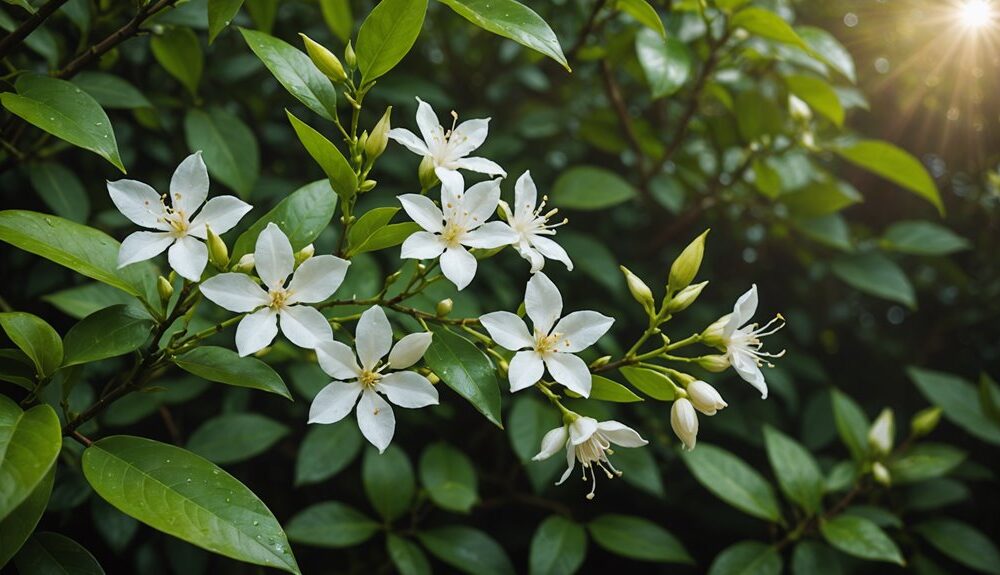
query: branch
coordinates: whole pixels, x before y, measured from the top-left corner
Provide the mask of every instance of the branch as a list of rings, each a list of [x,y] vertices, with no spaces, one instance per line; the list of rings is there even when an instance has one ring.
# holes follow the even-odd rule
[[[567,51],[566,55],[567,61],[574,59],[578,53],[586,43],[589,36],[597,27],[597,17],[600,12],[607,3],[607,0],[597,0],[588,18],[577,35],[577,38],[572,47]]]
[[[6,57],[9,51],[19,45],[23,40],[43,23],[50,16],[64,4],[69,0],[50,0],[42,6],[27,20],[12,32],[0,41],[0,58]]]

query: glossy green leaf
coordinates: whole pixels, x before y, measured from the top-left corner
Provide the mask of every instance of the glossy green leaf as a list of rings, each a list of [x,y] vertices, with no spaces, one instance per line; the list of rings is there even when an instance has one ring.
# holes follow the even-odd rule
[[[212,108],[207,112],[197,109],[190,109],[184,118],[184,127],[187,144],[191,152],[201,151],[206,165],[211,176],[231,188],[244,198],[248,198],[259,176],[260,166],[260,153],[256,138],[252,130],[235,115],[220,108]]]
[[[371,446],[365,452],[362,465],[362,480],[366,494],[372,505],[381,516],[389,521],[397,519],[409,510],[416,489],[413,468],[405,452],[397,446],[391,445],[381,454]]]
[[[665,493],[662,474],[653,450],[637,448],[614,448],[613,463],[618,470],[622,472],[622,479],[628,484],[661,499]]]
[[[289,433],[289,428],[271,419],[255,413],[229,413],[210,418],[192,433],[187,444],[187,449],[219,465],[223,465],[241,462],[257,456],[267,451],[275,444]]]
[[[954,519],[940,518],[923,522],[914,526],[914,530],[941,552],[960,564],[977,571],[994,575],[1000,574],[1000,551],[992,539],[969,524]]]
[[[362,436],[355,421],[348,418],[332,424],[310,426],[302,442],[296,459],[295,482],[296,486],[323,482],[340,472],[354,460],[360,452],[363,444]]]
[[[7,564],[23,545],[35,529],[45,510],[53,487],[56,466],[52,466],[49,471],[37,485],[27,498],[0,521],[0,568]]]
[[[560,208],[590,211],[606,209],[634,198],[637,194],[634,188],[627,181],[608,169],[590,166],[576,166],[564,171],[555,182],[551,196],[553,205]]]
[[[588,523],[587,527],[594,540],[598,545],[615,554],[637,560],[687,564],[693,564],[694,561],[677,538],[657,524],[643,518],[617,514],[608,514],[599,516]]]
[[[577,572],[584,563],[587,550],[587,536],[584,528],[570,520],[558,515],[551,515],[538,526],[532,538],[529,557],[529,574],[534,575],[571,575]]]
[[[902,269],[892,260],[879,253],[869,252],[839,258],[830,264],[834,274],[849,285],[868,294],[905,305],[911,309],[916,307],[916,297],[913,286]]]
[[[351,37],[354,22],[352,12],[350,0],[319,0],[321,11],[328,28],[337,36],[340,41],[346,43]]]
[[[175,78],[193,95],[197,94],[204,67],[204,56],[198,36],[188,27],[173,27],[165,30],[160,34],[154,35],[150,43],[150,47],[155,58],[168,73]]]
[[[0,326],[12,342],[31,359],[34,364],[39,377],[47,377],[58,369],[63,359],[63,344],[57,332],[44,320],[32,314],[23,312],[1,312],[0,317]]]
[[[358,188],[358,178],[350,164],[337,147],[320,133],[297,118],[289,112],[285,111],[299,139],[309,154],[320,166],[329,179],[332,187],[337,195],[346,200],[354,197]]]
[[[125,109],[148,108],[154,107],[149,101],[133,84],[118,76],[104,72],[84,71],[74,76],[72,82],[89,94],[103,107],[109,109]]]
[[[868,451],[867,435],[870,425],[868,418],[858,404],[850,397],[838,390],[831,390],[831,398],[835,424],[842,440],[855,460],[866,458]]]
[[[902,484],[913,483],[945,475],[954,469],[966,459],[966,452],[948,445],[937,443],[922,443],[912,447],[888,462],[888,466],[893,484]]]
[[[885,528],[891,527],[900,528],[903,526],[902,520],[891,512],[883,508],[872,505],[853,505],[843,510],[844,514],[862,517],[868,519],[880,527]]]
[[[415,543],[389,532],[387,539],[387,551],[394,565],[401,575],[431,575],[432,571],[430,564],[423,551]]]
[[[27,499],[50,471],[60,450],[62,433],[59,420],[54,410],[46,404],[38,405],[24,412],[12,399],[0,395],[0,521],[5,518]]]
[[[273,567],[293,573],[300,573],[281,526],[261,500],[235,478],[205,459],[181,448],[138,437],[112,436],[96,442],[83,452],[82,467],[86,479],[99,495],[123,512],[159,530],[202,548],[240,561]]]
[[[739,11],[730,19],[730,27],[735,28],[742,28],[754,35],[771,40],[809,50],[808,46],[789,24],[777,14],[766,9],[758,7],[750,7]]]
[[[794,28],[798,35],[805,41],[815,54],[831,67],[853,83],[856,82],[855,64],[851,55],[837,39],[834,35],[823,29],[810,26],[802,26]]]
[[[98,154],[124,173],[125,168],[120,157],[114,131],[107,115],[94,98],[70,82],[46,76],[24,74],[18,77],[15,86],[17,93],[6,92],[0,95],[0,102],[7,110],[31,124],[71,144]]]
[[[432,501],[441,508],[467,514],[478,501],[477,476],[471,460],[462,452],[447,444],[439,442],[428,446],[422,453],[419,464],[419,474],[421,482],[426,489]]]
[[[713,445],[699,443],[696,449],[683,453],[683,460],[699,483],[728,504],[755,517],[774,522],[782,522],[781,513],[772,487],[757,471],[733,454]]]
[[[395,224],[388,223],[400,209],[395,207],[374,208],[362,215],[352,226],[348,234],[348,244],[347,255],[351,256],[366,252],[384,249],[401,244],[411,234],[421,229],[416,223],[410,222]]]
[[[690,75],[692,66],[692,57],[688,48],[684,43],[673,37],[666,37],[650,29],[644,29],[637,34],[635,42],[637,56],[651,90],[654,99],[671,95],[680,90],[687,81]]]
[[[842,126],[844,119],[844,110],[836,93],[827,82],[819,78],[811,76],[794,75],[785,77],[785,81],[792,93],[801,99],[816,112],[822,115],[838,126]]]
[[[882,561],[904,565],[905,563],[898,547],[881,528],[871,521],[862,517],[847,515],[841,515],[832,519],[820,521],[820,531],[827,542],[834,547],[852,556],[873,561]]]
[[[565,459],[558,457],[554,457],[541,461],[532,461],[532,457],[539,452],[541,439],[550,430],[562,425],[560,415],[548,405],[532,396],[526,396],[522,394],[514,399],[508,418],[506,430],[513,450],[524,467],[535,490],[539,492],[553,485],[555,475],[565,469]]]
[[[409,51],[415,42],[421,30],[427,9],[427,0],[381,0],[367,17],[359,30],[356,48],[358,66],[362,75],[362,84],[375,80],[385,74],[398,64]]]
[[[846,182],[838,180],[824,178],[810,183],[803,188],[781,195],[779,199],[794,217],[814,218],[830,214],[862,201],[864,197],[852,186]]]
[[[91,362],[122,355],[138,349],[149,339],[154,323],[146,311],[127,305],[115,305],[98,311],[88,316],[72,327],[65,336],[65,349],[63,365],[67,366]]]
[[[243,0],[208,0],[207,6],[209,29],[209,41],[211,44],[221,31],[228,26],[236,16],[243,4]]]
[[[120,304],[128,304],[141,307],[138,301],[134,297],[108,285],[96,282],[90,282],[42,296],[42,299],[64,313],[75,319],[81,319],[101,309]]]
[[[49,532],[42,532],[31,536],[14,558],[14,562],[21,574],[45,574],[104,575],[104,570],[90,552],[76,542],[65,536]]]
[[[791,558],[791,575],[844,575],[841,567],[837,552],[822,542],[807,540],[803,540],[796,545]]]
[[[891,181],[927,200],[936,207],[942,216],[945,212],[936,184],[920,161],[907,152],[887,142],[875,140],[863,140],[837,147],[832,150],[849,162]]]
[[[5,349],[0,349],[0,381],[5,381],[16,385],[30,392],[35,388],[36,368],[31,359],[23,352],[19,349],[7,348]]]
[[[306,185],[298,189],[279,202],[276,206],[255,222],[243,233],[238,237],[231,250],[231,262],[237,262],[242,256],[254,251],[257,237],[269,223],[275,223],[287,236],[294,250],[300,250],[314,241],[327,226],[335,213],[337,205],[337,196],[333,191],[328,180],[320,180]]]
[[[85,223],[90,213],[90,200],[83,185],[75,174],[60,164],[52,162],[29,163],[27,170],[32,186],[45,203],[56,215],[81,223]]]
[[[916,255],[941,256],[972,248],[970,242],[942,225],[927,221],[918,221],[914,220],[893,223],[882,236],[881,246],[885,249]]]
[[[629,366],[620,368],[620,372],[630,384],[645,394],[654,399],[662,401],[672,401],[675,396],[675,390],[672,381],[665,375],[661,373],[650,369]]]
[[[318,547],[333,548],[351,547],[362,543],[372,537],[379,529],[380,525],[359,511],[345,504],[334,501],[328,501],[310,506],[296,514],[288,523],[286,529],[290,541]]]
[[[628,403],[644,401],[643,399],[621,384],[607,378],[593,374],[591,392],[589,398],[591,399],[621,403]]]
[[[417,533],[418,539],[432,554],[445,563],[462,572],[472,575],[513,575],[515,570],[505,551],[493,538],[481,531],[468,527],[455,525],[435,528]]]
[[[773,547],[757,541],[743,541],[730,546],[717,555],[709,568],[708,575],[781,575],[783,564],[781,556]]]
[[[853,241],[846,221],[841,214],[829,214],[821,217],[799,218],[792,220],[794,227],[805,236],[817,242],[845,252],[851,252],[854,248]]]
[[[291,396],[280,376],[268,365],[262,361],[253,357],[240,357],[236,352],[226,348],[211,346],[201,346],[175,358],[174,363],[181,369],[210,381],[241,387],[256,389],[277,394],[291,400]]]
[[[306,54],[284,41],[264,33],[241,28],[240,30],[247,44],[285,89],[311,110],[327,120],[332,120],[336,115],[336,90],[328,78],[319,71]]]
[[[489,358],[471,342],[446,328],[433,328],[434,335],[433,340],[424,357],[427,366],[449,387],[468,401],[491,422],[502,428],[500,409],[500,390],[496,375],[496,370]]]
[[[666,38],[666,32],[662,20],[654,7],[646,0],[618,0],[617,4],[617,8],[629,15],[637,21],[651,30],[655,32],[662,38]]]
[[[90,501],[91,513],[94,528],[113,551],[117,554],[121,554],[132,540],[139,529],[139,522],[133,518],[121,512],[99,497],[91,497]]]
[[[820,511],[824,489],[824,478],[815,460],[807,449],[790,437],[770,426],[764,426],[764,438],[768,457],[782,492],[806,511],[813,514]]]
[[[946,419],[977,438],[1000,446],[1000,427],[984,410],[975,385],[957,376],[947,373],[914,367],[910,367],[907,371],[910,378],[927,400],[941,408]]]

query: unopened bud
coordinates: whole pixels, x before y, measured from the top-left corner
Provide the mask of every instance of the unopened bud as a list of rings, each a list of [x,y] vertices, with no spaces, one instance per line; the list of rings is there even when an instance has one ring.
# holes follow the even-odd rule
[[[705,281],[697,284],[690,285],[684,288],[673,297],[667,305],[667,313],[674,314],[682,311],[689,307],[700,295],[702,291],[709,282]]]
[[[373,161],[383,153],[387,146],[389,140],[388,135],[391,128],[390,121],[392,108],[390,105],[386,110],[381,118],[373,128],[365,144],[364,150],[365,154],[369,161]]]
[[[695,380],[687,386],[687,390],[688,396],[695,409],[708,416],[712,416],[728,405],[714,387],[703,381],[699,380]]]
[[[206,229],[209,260],[218,270],[225,270],[229,262],[229,255],[227,246],[220,236],[215,233],[210,227],[206,225]]]
[[[708,229],[696,238],[687,246],[673,263],[670,270],[668,285],[670,293],[675,293],[690,285],[697,274],[703,258],[705,237],[709,231]]]
[[[598,369],[605,366],[609,363],[611,359],[611,355],[607,355],[598,358],[589,364],[589,369]]]
[[[306,246],[294,254],[294,265],[296,268],[314,255],[315,251],[314,245],[310,243],[310,244]]]
[[[873,478],[880,484],[887,487],[891,485],[891,476],[889,470],[880,462],[875,462],[872,467]]]
[[[426,378],[432,385],[437,385],[440,381],[440,377],[436,375],[436,374],[432,372],[427,375]]]
[[[911,421],[911,432],[914,437],[921,437],[930,434],[939,424],[942,412],[941,408],[934,406],[920,411],[914,415]]]
[[[620,266],[620,269],[624,275],[629,290],[634,299],[651,315],[653,312],[654,302],[652,293],[648,285],[643,282],[643,280],[634,274],[624,266]]]
[[[385,286],[390,286],[394,284],[402,275],[402,271],[397,271],[386,277],[385,282]]]
[[[702,368],[712,372],[722,372],[729,368],[731,364],[727,355],[715,354],[713,355],[708,355],[697,358],[696,363]]]
[[[812,117],[812,111],[809,105],[795,95],[789,95],[789,111],[792,118],[797,121],[808,122]]]
[[[255,265],[255,260],[254,255],[251,253],[242,256],[235,267],[235,271],[248,274],[254,269]]]
[[[350,39],[345,47],[344,58],[348,68],[352,70],[356,67],[357,63],[356,55],[351,42]]]
[[[318,69],[335,83],[340,83],[347,80],[347,75],[341,61],[329,50],[304,34],[300,33],[305,45],[307,53]]]
[[[889,408],[884,408],[868,431],[868,442],[871,448],[879,455],[885,456],[892,450],[895,432],[894,425],[894,416],[893,411]]]
[[[453,299],[447,298],[438,302],[435,309],[437,317],[445,317],[452,311],[453,307]]]
[[[726,314],[708,326],[701,334],[701,342],[707,345],[721,349],[725,349],[727,344],[725,336],[725,329],[731,318],[732,314]]]
[[[670,418],[673,431],[681,441],[685,450],[690,451],[695,448],[699,426],[696,411],[691,401],[685,398],[677,398],[672,405]]]
[[[359,186],[359,191],[363,193],[370,191],[375,188],[377,184],[376,180],[367,179]]]
[[[167,303],[173,294],[174,290],[173,286],[169,280],[161,275],[158,277],[157,284],[157,289],[160,300]]]
[[[435,186],[439,180],[435,172],[435,167],[433,159],[431,156],[425,156],[420,163],[418,170],[418,176],[422,189],[427,190]]]

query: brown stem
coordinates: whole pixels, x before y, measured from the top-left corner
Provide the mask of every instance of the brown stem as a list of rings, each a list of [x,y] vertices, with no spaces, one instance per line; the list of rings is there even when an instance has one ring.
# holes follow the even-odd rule
[[[50,16],[68,0],[50,0],[38,9],[29,19],[24,22],[12,32],[0,41],[0,58],[6,57],[9,51],[18,45],[31,33],[36,29]]]
[[[88,438],[78,431],[74,431],[69,435],[86,447],[90,447],[94,442]]]

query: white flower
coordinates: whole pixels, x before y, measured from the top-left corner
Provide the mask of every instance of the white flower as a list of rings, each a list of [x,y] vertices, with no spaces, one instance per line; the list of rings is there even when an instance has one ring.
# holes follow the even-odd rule
[[[406,408],[417,408],[438,404],[438,392],[424,376],[411,371],[382,372],[387,369],[402,370],[411,366],[421,359],[431,342],[431,333],[408,334],[392,347],[392,329],[383,309],[375,305],[363,313],[357,325],[355,342],[359,364],[349,346],[336,341],[324,341],[316,347],[319,364],[325,372],[336,380],[327,385],[317,394],[310,408],[309,423],[334,423],[344,418],[357,402],[357,418],[361,433],[382,453],[390,443],[395,430],[395,420],[392,408],[378,393],[384,394],[394,405]],[[388,362],[380,362],[388,353]]]
[[[688,397],[695,408],[702,413],[709,416],[713,416],[720,410],[728,406],[716,389],[706,382],[699,380],[695,380],[687,386]]]
[[[506,176],[506,172],[497,164],[484,158],[466,156],[481,146],[487,136],[489,119],[480,119],[468,120],[445,132],[431,106],[417,97],[418,105],[416,120],[423,139],[406,129],[398,128],[390,130],[389,137],[408,148],[412,152],[431,159],[435,167],[451,171],[464,169],[489,175]],[[457,123],[457,115],[452,111],[453,118]]]
[[[622,474],[609,462],[608,455],[613,454],[611,443],[630,448],[645,446],[647,442],[634,430],[616,421],[599,422],[589,417],[578,417],[572,423],[550,430],[542,439],[540,452],[532,458],[536,461],[547,459],[561,449],[565,447],[568,467],[556,485],[561,484],[569,477],[578,459],[583,471],[583,480],[587,480],[588,470],[593,482],[587,499],[593,499],[596,486],[596,471],[593,467],[600,467],[609,479]]]
[[[350,263],[331,255],[315,256],[302,263],[286,287],[286,280],[294,270],[294,258],[292,247],[286,235],[272,222],[257,237],[254,255],[254,265],[263,287],[249,275],[242,273],[222,273],[203,282],[200,288],[205,297],[227,310],[239,313],[252,312],[240,321],[236,334],[236,343],[240,356],[246,356],[256,352],[270,344],[277,334],[279,316],[281,330],[292,343],[303,348],[313,348],[321,341],[332,339],[332,330],[326,318],[316,309],[305,304],[318,303],[330,297],[341,284]]]
[[[463,177],[459,173],[438,169],[437,173],[442,182],[441,193],[442,212],[428,197],[416,194],[406,194],[398,197],[406,213],[426,231],[414,232],[404,242],[401,248],[401,258],[430,259],[440,256],[441,271],[460,290],[466,287],[474,278],[477,268],[477,260],[465,247],[491,249],[510,244],[516,240],[516,235],[506,223],[495,221],[486,223],[487,219],[496,211],[500,196],[499,179],[478,183],[465,190]]]
[[[554,228],[566,223],[566,219],[556,224],[548,224],[547,220],[557,213],[557,208],[542,214],[547,198],[543,196],[542,203],[536,206],[537,190],[528,170],[515,183],[515,203],[513,211],[505,201],[500,201],[500,206],[509,225],[517,235],[517,241],[513,244],[523,258],[531,262],[531,273],[537,272],[543,268],[545,257],[564,263],[569,270],[573,270],[573,265],[566,251],[554,241],[544,236],[556,235]]]
[[[580,395],[588,398],[591,388],[591,375],[587,364],[574,354],[592,345],[611,328],[614,319],[594,311],[579,311],[571,313],[556,323],[562,312],[562,298],[554,283],[544,274],[540,272],[532,276],[526,287],[525,304],[526,312],[533,323],[534,333],[529,333],[526,323],[515,314],[503,311],[489,313],[478,318],[496,343],[509,350],[517,352],[509,365],[508,374],[512,393],[527,388],[540,381],[546,366],[554,380]]]
[[[777,358],[783,355],[784,351],[774,354],[762,351],[762,338],[772,334],[784,327],[784,320],[780,314],[761,328],[755,323],[738,327],[749,322],[755,313],[758,305],[757,289],[755,284],[738,299],[734,306],[732,313],[720,319],[716,324],[722,324],[721,341],[726,353],[726,357],[742,378],[759,390],[762,394],[762,398],[766,399],[768,392],[766,381],[760,367],[764,365],[773,366],[766,358]]]
[[[880,413],[870,428],[867,437],[869,444],[876,453],[883,456],[889,453],[892,449],[895,433],[894,414],[891,408],[885,408]]]
[[[179,275],[193,282],[199,281],[208,260],[208,250],[203,241],[207,236],[207,226],[216,234],[222,234],[233,228],[252,207],[234,196],[219,196],[205,203],[209,188],[209,176],[199,151],[187,157],[177,168],[170,181],[170,206],[165,202],[167,195],[161,196],[145,183],[126,179],[107,183],[111,199],[121,213],[137,225],[158,231],[141,231],[132,233],[122,243],[118,257],[118,268],[155,257],[169,248],[168,259],[170,265]],[[197,216],[192,216],[205,204]]]
[[[696,411],[691,401],[686,398],[679,398],[675,400],[671,409],[671,427],[682,443],[685,450],[691,451],[695,448],[699,426]]]

